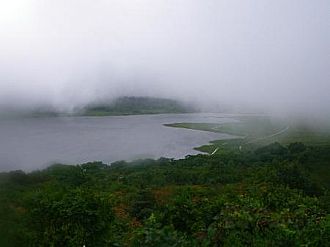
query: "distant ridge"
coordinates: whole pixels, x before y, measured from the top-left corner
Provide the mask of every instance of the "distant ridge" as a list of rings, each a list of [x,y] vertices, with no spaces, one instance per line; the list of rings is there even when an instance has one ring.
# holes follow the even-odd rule
[[[173,113],[188,113],[195,112],[197,110],[187,104],[174,100],[170,99],[147,97],[142,97],[126,96],[124,97],[120,97],[109,103],[105,102],[99,103],[95,103],[88,105],[81,110],[80,115],[91,116],[104,116],[127,115],[150,114]]]
[[[0,118],[23,117],[55,117],[86,116],[114,116],[129,115],[175,113],[187,113],[198,112],[197,108],[192,106],[193,105],[184,102],[171,99],[151,97],[145,97],[125,96],[123,97],[119,97],[113,100],[96,102],[83,106],[77,106],[68,111],[59,109],[53,106],[47,105],[43,105],[29,109],[20,109],[10,108],[0,111]]]

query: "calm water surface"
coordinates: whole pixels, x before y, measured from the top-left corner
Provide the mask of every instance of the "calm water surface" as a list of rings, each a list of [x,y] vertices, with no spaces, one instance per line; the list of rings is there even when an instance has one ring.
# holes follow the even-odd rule
[[[181,158],[189,154],[196,154],[193,148],[207,143],[212,140],[230,138],[230,135],[193,130],[172,128],[163,126],[162,124],[180,122],[199,122],[222,123],[236,121],[223,114],[161,114],[159,115],[148,115],[105,117],[72,117],[12,119],[0,120],[0,171],[19,169],[28,171],[45,167],[56,162],[74,164],[92,161],[101,161],[108,163],[118,160],[129,160],[141,158],[157,158],[162,157]]]

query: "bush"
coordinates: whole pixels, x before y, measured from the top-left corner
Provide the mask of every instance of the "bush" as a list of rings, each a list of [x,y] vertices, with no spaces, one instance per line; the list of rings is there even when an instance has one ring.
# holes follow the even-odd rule
[[[64,194],[55,192],[42,193],[32,199],[32,205],[30,222],[31,226],[35,231],[35,236],[32,241],[34,245],[43,246],[100,246],[104,243],[108,228],[110,223],[113,218],[110,205],[106,198],[102,198],[94,192],[78,188]]]

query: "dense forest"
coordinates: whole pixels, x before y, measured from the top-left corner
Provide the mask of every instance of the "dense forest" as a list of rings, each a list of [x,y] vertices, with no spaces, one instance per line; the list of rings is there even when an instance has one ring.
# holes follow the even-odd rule
[[[221,147],[214,155],[202,154],[179,160],[161,158],[157,160],[140,160],[132,162],[118,161],[109,166],[98,161],[74,166],[57,164],[43,170],[26,173],[19,171],[0,173],[0,246],[170,246],[330,246],[330,183],[329,172],[330,147],[326,145],[306,145],[299,142],[283,145],[276,142],[268,145],[241,150],[229,145]]]

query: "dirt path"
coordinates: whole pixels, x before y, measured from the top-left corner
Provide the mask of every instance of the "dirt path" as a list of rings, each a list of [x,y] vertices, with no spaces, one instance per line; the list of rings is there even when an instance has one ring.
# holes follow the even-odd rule
[[[219,149],[219,147],[215,149],[210,155],[214,155]]]

